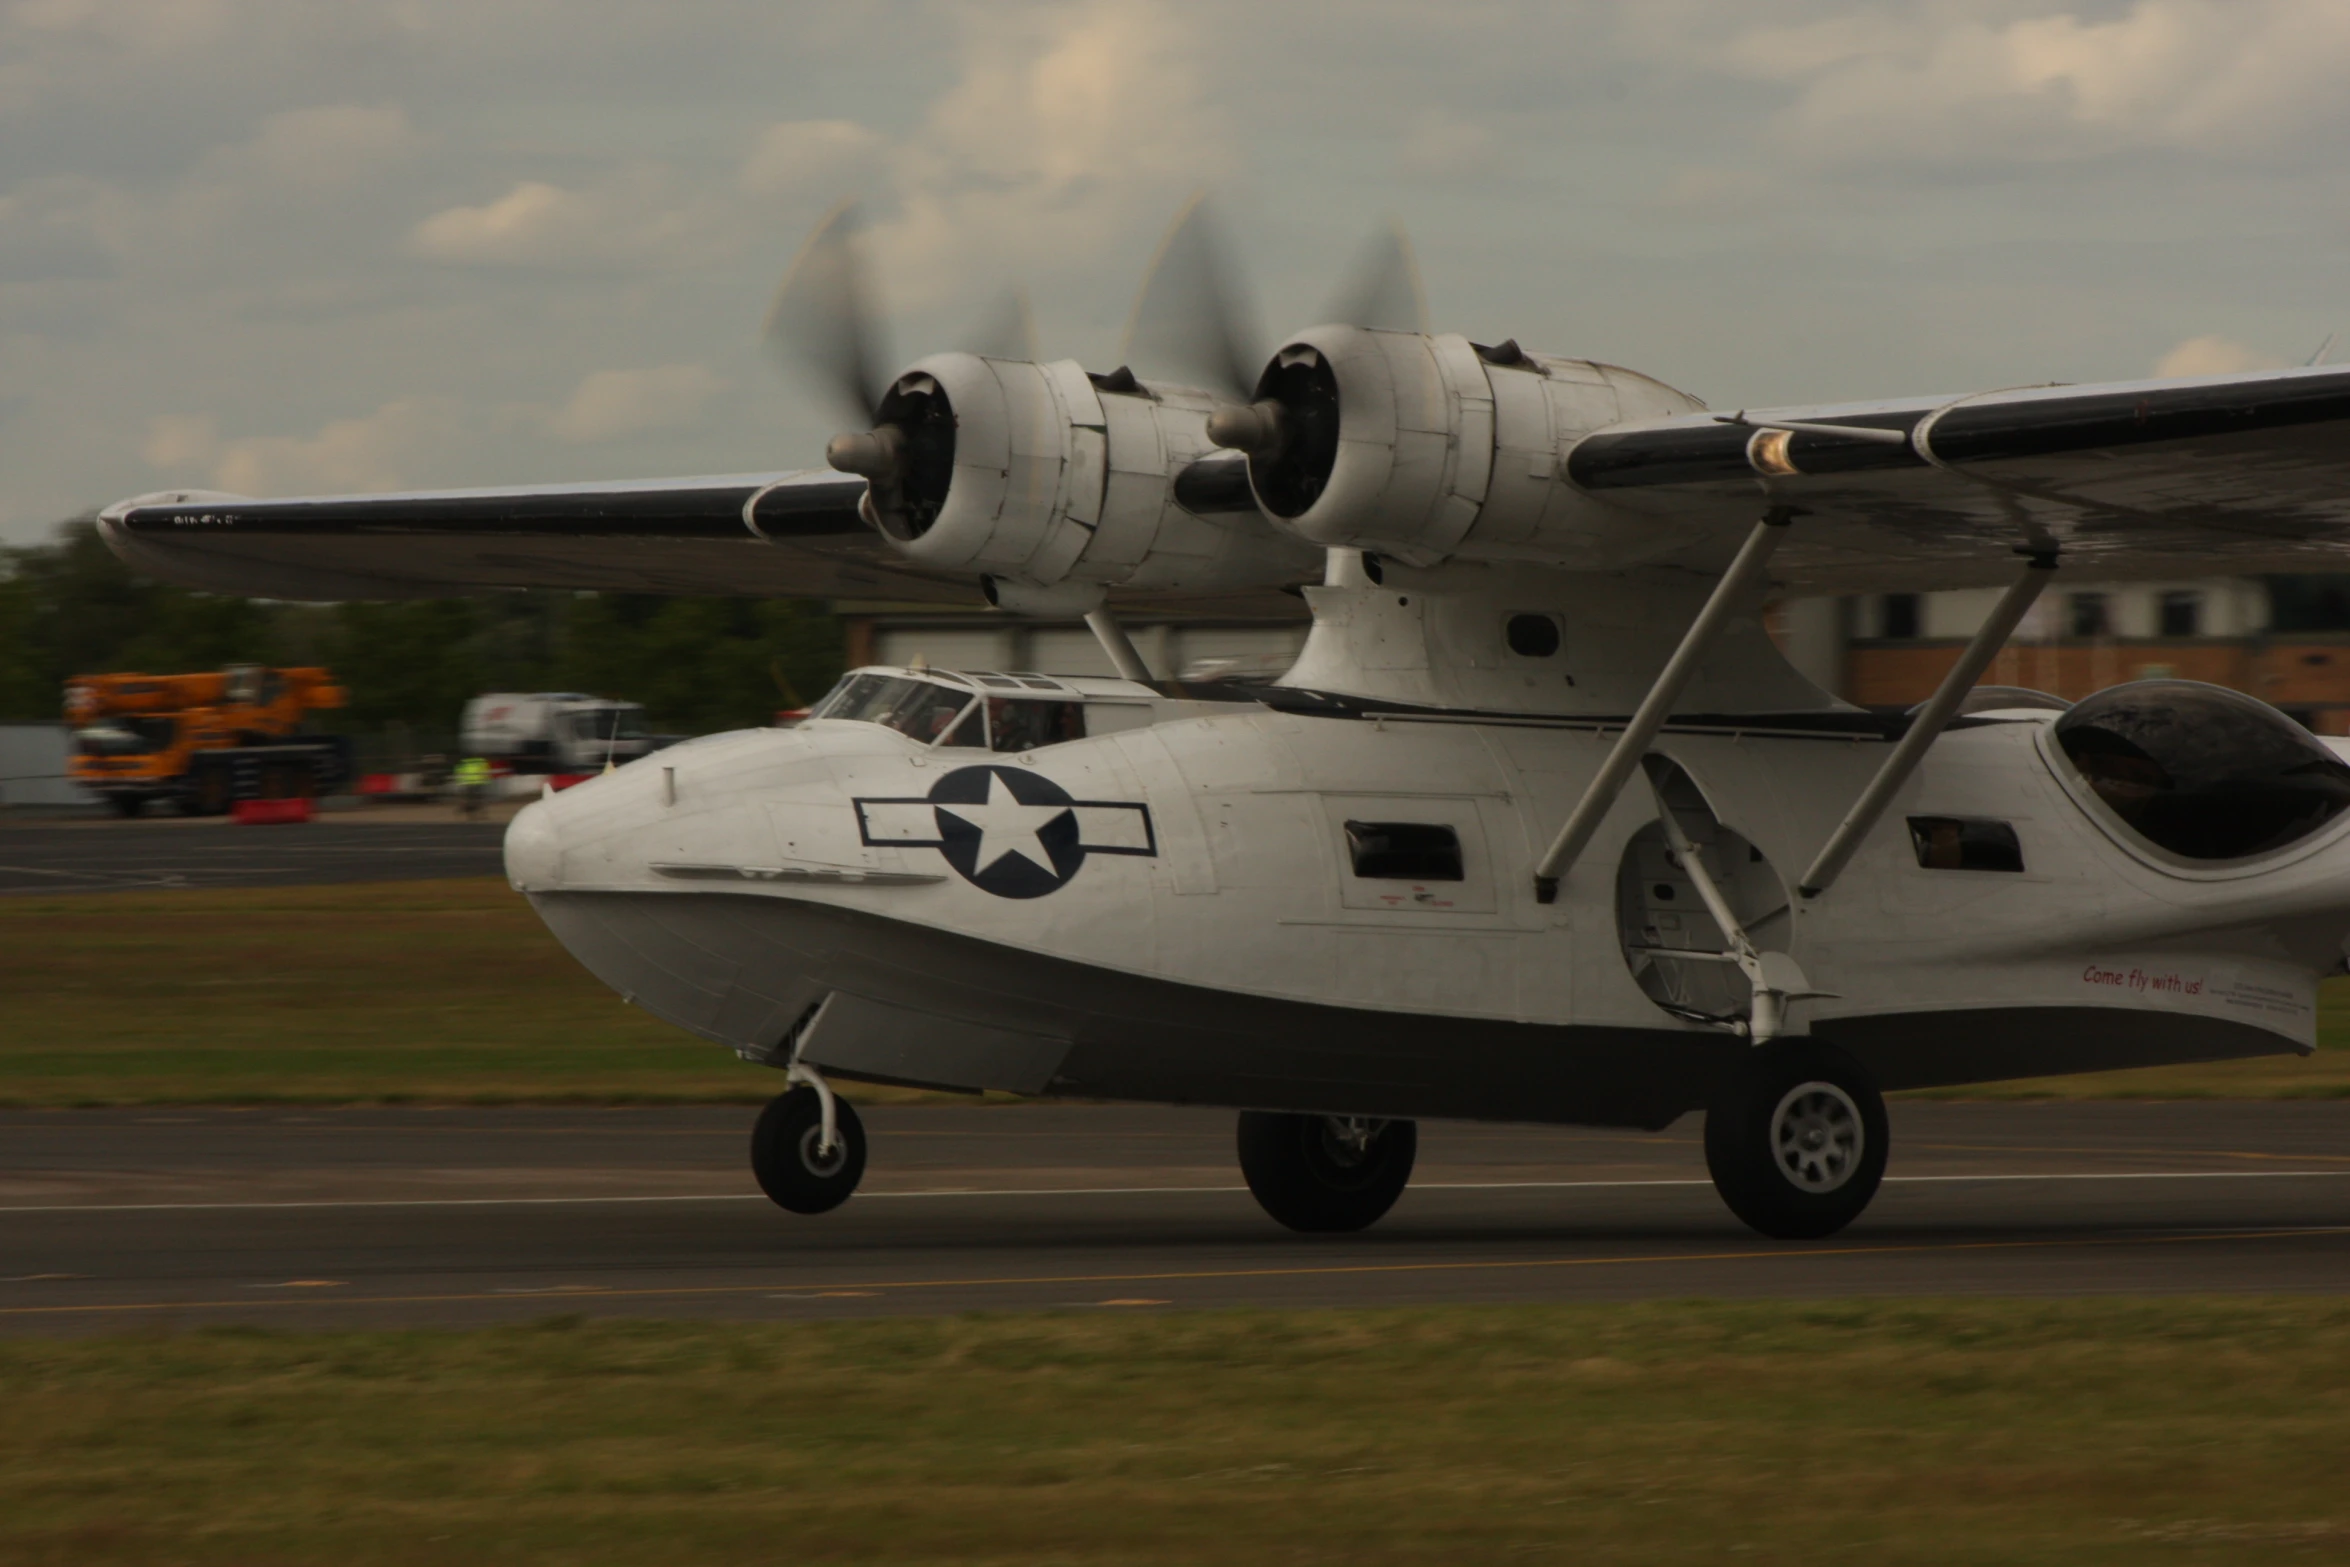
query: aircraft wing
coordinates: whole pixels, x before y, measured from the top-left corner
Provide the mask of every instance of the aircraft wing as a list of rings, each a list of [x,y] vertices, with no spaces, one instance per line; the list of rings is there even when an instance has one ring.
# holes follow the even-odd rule
[[[101,514],[100,527],[111,547],[130,564],[160,576],[216,591],[300,600],[422,598],[493,588],[542,587],[647,593],[835,597],[970,604],[977,596],[969,578],[928,575],[908,566],[859,515],[864,479],[823,471],[567,485],[260,500],[193,491],[165,492],[122,503]]]
[[[1771,565],[1774,579],[1799,592],[1924,589],[1999,581],[2013,575],[2016,550],[2058,549],[2068,571],[2100,578],[2160,579],[2231,573],[2350,570],[2350,368],[2307,368],[2252,374],[2009,390],[1973,395],[1681,416],[1610,427],[1587,436],[1567,454],[1565,476],[1600,499],[1721,538],[1723,526],[1750,522],[1772,503],[1794,508],[1796,523]]]

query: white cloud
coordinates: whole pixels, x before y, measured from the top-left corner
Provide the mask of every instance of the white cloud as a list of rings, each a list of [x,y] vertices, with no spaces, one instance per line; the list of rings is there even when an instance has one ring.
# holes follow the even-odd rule
[[[223,446],[212,471],[215,486],[234,493],[263,496],[313,493],[386,491],[402,488],[412,480],[411,465],[449,444],[461,432],[460,408],[453,399],[406,396],[387,403],[368,416],[332,421],[308,438],[275,436],[240,439]]]
[[[2163,354],[2154,367],[2154,375],[2166,377],[2220,375],[2283,367],[2285,361],[2221,335],[2203,335],[2184,340]]]
[[[663,168],[634,164],[592,188],[571,189],[533,178],[517,182],[503,195],[482,205],[450,207],[430,215],[410,229],[408,253],[429,261],[469,265],[580,268],[671,266],[707,259],[724,220],[705,200],[679,190],[682,183]]]
[[[535,420],[551,437],[569,443],[588,444],[650,431],[692,425],[711,399],[727,389],[728,383],[703,364],[681,363],[641,369],[596,371],[584,378],[560,407],[539,412]]]
[[[1189,24],[1164,7],[1110,0],[1020,14],[987,8],[970,12],[961,74],[890,158],[899,210],[876,226],[874,237],[895,286],[916,302],[931,301],[977,275],[998,278],[1085,264],[1138,225],[1164,224],[1185,190],[1226,170],[1230,153],[1226,123],[1206,105],[1197,56],[1215,29]]]
[[[1927,4],[1873,8],[1815,21],[1755,28],[1734,36],[1717,55],[1725,70],[1794,87],[1797,97],[1777,122],[1788,142],[1831,161],[2036,162],[2149,146],[2232,154],[2275,145],[2350,116],[2341,80],[2350,63],[2350,8],[2335,0],[2139,0],[2112,20],[2086,21],[2070,10],[1986,21],[1981,7]]]

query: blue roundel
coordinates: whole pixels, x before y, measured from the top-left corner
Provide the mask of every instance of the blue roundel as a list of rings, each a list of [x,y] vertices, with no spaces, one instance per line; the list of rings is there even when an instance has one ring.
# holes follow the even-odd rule
[[[1077,874],[1086,859],[1072,797],[1055,782],[1034,772],[990,765],[962,767],[941,777],[928,796],[936,809],[940,851],[952,868],[981,889],[1002,897],[1031,898],[1055,892]]]

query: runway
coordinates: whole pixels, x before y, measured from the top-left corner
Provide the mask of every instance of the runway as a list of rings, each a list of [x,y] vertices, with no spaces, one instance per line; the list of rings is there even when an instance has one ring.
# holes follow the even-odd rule
[[[1414,1185],[1384,1223],[1361,1236],[1297,1238],[1265,1219],[1239,1184],[1226,1112],[1075,1106],[869,1109],[872,1156],[865,1189],[842,1210],[813,1220],[784,1214],[759,1197],[743,1163],[749,1109],[127,1110],[0,1113],[0,1331],[18,1334],[116,1332],[225,1321],[298,1328],[481,1323],[572,1312],[608,1316],[785,1319],[1048,1308],[1096,1310],[1722,1297],[2350,1290],[2350,1105],[2328,1103],[2029,1105],[1903,1103],[1895,1107],[1891,1179],[1865,1220],[1829,1242],[1764,1242],[1733,1222],[1705,1182],[1696,1119],[1653,1134],[1427,1124]]]
[[[502,874],[503,822],[414,819],[380,820],[354,813],[303,824],[258,827],[232,825],[221,819],[66,820],[34,825],[0,825],[0,895],[318,884],[493,875]]]

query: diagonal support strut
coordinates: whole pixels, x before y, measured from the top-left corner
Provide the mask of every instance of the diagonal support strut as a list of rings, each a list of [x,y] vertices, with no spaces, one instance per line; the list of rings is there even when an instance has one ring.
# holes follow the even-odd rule
[[[1119,678],[1148,684],[1152,678],[1147,665],[1120,624],[1107,608],[1095,608],[1084,616],[1085,622],[1110,660]]]
[[[1749,591],[1759,583],[1795,512],[1792,508],[1774,507],[1758,522],[1704,604],[1535,870],[1537,902],[1553,903],[1559,885],[1605,817],[1727,621]]]
[[[1801,878],[1798,890],[1805,899],[1816,898],[1832,884],[1914,770],[2054,575],[2058,560],[2054,552],[2033,553],[2023,574],[2009,586],[1994,609]]]

